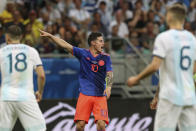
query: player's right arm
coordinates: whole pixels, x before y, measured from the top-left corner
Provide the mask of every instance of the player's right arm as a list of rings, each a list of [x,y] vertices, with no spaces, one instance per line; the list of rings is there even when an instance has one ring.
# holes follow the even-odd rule
[[[150,108],[153,110],[155,110],[157,107],[158,99],[158,95],[160,90],[160,86],[158,85],[155,95],[153,99],[150,104]]]
[[[38,102],[42,99],[42,96],[45,84],[45,73],[42,65],[38,65],[40,66],[37,66],[35,70],[37,74],[37,78],[38,90],[36,93],[36,98]]]
[[[72,53],[73,49],[73,46],[71,45],[67,42],[62,39],[55,36],[47,32],[40,30],[39,29],[40,33],[40,36],[51,38],[55,43],[65,49],[69,52]]]

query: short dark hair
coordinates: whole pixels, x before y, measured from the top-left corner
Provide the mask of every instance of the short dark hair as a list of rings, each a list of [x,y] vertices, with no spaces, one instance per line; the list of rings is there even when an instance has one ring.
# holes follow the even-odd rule
[[[167,12],[172,13],[174,18],[174,20],[181,21],[179,22],[184,22],[184,21],[186,17],[186,9],[184,5],[178,2],[178,3],[173,4],[172,6],[168,8]]]
[[[106,2],[105,1],[101,1],[99,5],[106,5]]]
[[[22,31],[20,27],[16,25],[12,25],[10,26],[9,26],[6,32],[6,34],[8,34],[11,38],[12,39],[17,40],[21,39],[22,33]]]
[[[98,37],[102,37],[103,36],[102,33],[98,32],[93,32],[89,35],[88,40],[88,45],[91,46],[91,41],[93,41],[97,39]]]

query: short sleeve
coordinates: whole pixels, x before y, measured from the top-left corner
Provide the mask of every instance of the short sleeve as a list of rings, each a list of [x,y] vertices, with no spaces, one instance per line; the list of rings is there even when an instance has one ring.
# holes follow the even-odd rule
[[[161,58],[165,58],[166,54],[166,50],[164,46],[164,44],[161,38],[163,38],[159,35],[158,35],[155,40],[153,52],[154,57],[155,56],[157,56]]]
[[[82,53],[84,49],[79,48],[77,47],[73,47],[73,55],[77,57],[79,60],[81,58],[82,54]]]
[[[106,72],[112,71],[112,64],[110,56],[107,56],[106,67]]]
[[[36,67],[42,65],[42,62],[38,52],[36,52],[38,51],[34,49],[32,50],[33,52],[32,56],[33,54],[32,58],[33,56],[33,66]]]

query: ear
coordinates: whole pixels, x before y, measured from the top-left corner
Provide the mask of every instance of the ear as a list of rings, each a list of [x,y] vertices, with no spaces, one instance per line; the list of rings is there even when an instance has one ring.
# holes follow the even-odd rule
[[[91,45],[94,46],[96,44],[95,41],[91,41]]]

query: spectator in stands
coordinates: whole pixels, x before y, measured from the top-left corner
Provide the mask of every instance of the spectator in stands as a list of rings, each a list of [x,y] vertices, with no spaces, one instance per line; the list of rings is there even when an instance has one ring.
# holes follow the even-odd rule
[[[3,12],[6,7],[7,0],[1,0],[0,9],[0,14]]]
[[[89,28],[88,27],[88,25],[90,21],[90,14],[86,10],[81,8],[81,4],[82,0],[74,0],[75,8],[75,9],[70,10],[69,15],[69,17],[71,17],[73,21],[74,21],[78,28],[85,29]]]
[[[147,21],[149,22],[153,22],[154,24],[155,20],[155,12],[153,10],[149,10],[147,13]]]
[[[24,24],[23,23],[24,21],[19,11],[17,10],[16,9],[13,13],[13,20],[10,22],[8,22],[4,24],[6,29],[10,26],[12,25],[16,25],[20,27],[22,30],[23,32],[24,30]]]
[[[196,1],[194,0],[191,2],[189,9],[188,7],[188,21],[193,22],[195,17],[196,11]]]
[[[103,24],[107,27],[109,26],[112,19],[112,17],[111,19],[112,13],[111,12],[107,10],[107,3],[105,1],[101,1],[99,4],[98,13],[100,13],[101,17],[101,20]]]
[[[87,36],[91,34],[90,33],[94,32],[98,32],[99,31],[98,26],[96,23],[92,23],[90,26],[88,31]]]
[[[60,28],[59,26],[58,35],[56,35],[62,39],[65,39],[65,33],[66,31],[64,27],[62,25]]]
[[[143,11],[142,6],[143,8],[143,4],[142,0],[137,0],[134,5],[134,9],[135,11],[139,10]]]
[[[125,49],[126,47],[123,39],[121,38],[114,38],[116,39],[111,39],[111,48],[112,50],[110,52],[112,57],[120,58],[124,57],[126,52]]]
[[[118,10],[123,8],[125,2],[128,2],[128,6],[130,10],[133,10],[133,6],[132,1],[134,4],[133,0],[117,0],[114,4],[114,12],[116,12]]]
[[[32,28],[32,31],[35,37],[36,41],[38,41],[40,37],[39,29],[43,29],[43,24],[39,21],[38,21],[36,12],[33,10],[31,12],[30,10],[29,17],[28,19],[24,21],[24,25],[30,24]]]
[[[32,24],[29,23],[25,25],[25,29],[24,34],[22,41],[22,43],[26,43],[28,45],[32,47],[35,47],[36,46],[36,42],[39,42],[37,41],[36,40],[35,35],[33,31],[32,30]]]
[[[77,43],[74,43],[74,38],[72,37],[72,33],[69,31],[65,31],[65,39],[63,39],[72,45]],[[76,46],[75,44],[74,46]],[[78,48],[78,45],[77,46]]]
[[[113,37],[119,37],[118,34],[118,27],[119,29],[118,25],[114,25],[112,28],[111,35],[110,37],[112,38]]]
[[[95,8],[98,0],[82,0],[82,4],[84,9],[86,10],[91,14],[95,12],[96,8]]]
[[[53,33],[52,25],[47,25],[45,29],[46,31],[51,33],[52,35]]]
[[[53,30],[52,34],[56,36],[58,36],[59,25],[57,23],[53,23],[52,26],[52,32]]]
[[[196,31],[196,12],[195,15],[194,19],[191,23],[191,28],[194,32],[195,35]]]
[[[166,12],[166,9],[162,6],[162,2],[157,0],[153,0],[151,6],[151,10],[153,10],[155,15],[155,19],[154,17],[155,21],[156,21],[160,23],[160,24],[164,23],[164,16]]]
[[[76,27],[76,25],[75,27],[72,21],[69,17],[64,17],[63,20],[63,25],[65,29],[65,30],[70,31],[73,35],[75,32],[79,32],[78,31]]]
[[[58,34],[57,32],[55,36],[62,38],[60,39],[65,39],[66,31],[64,27],[65,26],[60,26],[58,30]],[[64,50],[61,48],[59,47],[61,46],[55,45],[56,51],[58,53],[66,53],[65,50]],[[57,28],[57,24],[52,26],[54,27],[52,28]],[[54,29],[53,32],[54,34]]]
[[[53,23],[57,22],[58,23],[60,24],[61,20],[61,16],[60,12],[56,9],[54,7],[54,3],[53,3],[50,1],[46,1],[46,6],[44,8],[43,7],[41,11],[43,14],[48,13],[49,15],[49,20]]]
[[[129,39],[131,43],[135,48],[136,46],[136,49],[141,50],[142,47],[139,42],[139,36],[136,30],[134,28],[129,34]],[[127,47],[126,49],[127,53],[135,54],[135,52],[132,47]]]
[[[69,11],[74,8],[74,4],[73,4],[72,0],[56,0],[57,4],[57,8],[61,14],[62,17],[67,16],[69,15]]]
[[[129,3],[126,1],[125,0],[122,4],[122,8],[121,11],[122,9],[123,21],[127,23],[129,20],[133,18],[133,13],[130,9],[129,7]]]
[[[115,13],[115,20],[111,22],[110,27],[110,32],[112,28],[112,27],[116,25],[118,26],[118,36],[125,38],[128,37],[128,29],[127,25],[123,22],[122,17],[122,12],[123,11],[119,10]]]
[[[149,21],[146,26],[146,32],[141,35],[141,40],[143,48],[144,46],[144,50],[145,52],[143,53],[148,53],[149,54],[152,50],[155,37],[156,37],[156,34],[154,33],[155,25],[152,21]]]
[[[189,31],[193,33],[194,34],[195,33],[193,29],[191,27],[191,23],[188,21],[186,21],[184,25],[184,29]]]
[[[49,24],[50,26],[52,23],[52,21],[50,21],[49,14],[45,12],[44,12],[42,13],[41,14],[41,18],[39,18],[39,21],[43,23],[45,29]]]
[[[78,33],[75,33],[74,40],[76,46],[82,48],[87,48],[87,47],[84,37],[84,33],[80,32],[76,32]]]
[[[142,1],[138,0],[137,2],[136,0],[134,11],[134,16],[132,20],[130,22],[129,20],[128,26],[133,27],[135,27],[137,32],[139,33],[139,35],[145,32],[146,30],[145,28],[147,20],[146,14],[142,9]]]
[[[104,25],[101,20],[101,15],[97,12],[96,11],[93,15],[93,19],[89,26],[90,29],[93,28],[91,27],[96,25],[97,27],[97,31],[93,31],[96,32],[101,32],[106,38],[108,35],[108,31],[109,33],[107,26]]]
[[[12,2],[8,2],[6,6],[6,9],[1,13],[0,14],[0,21],[4,24],[8,22],[14,21],[13,20],[13,15],[12,15],[16,8],[15,7],[14,3]]]
[[[42,38],[40,42],[36,47],[36,49],[37,49],[39,53],[43,54],[54,53],[55,47],[55,46],[51,41],[46,38]]]

